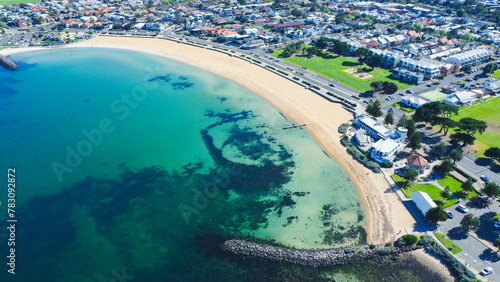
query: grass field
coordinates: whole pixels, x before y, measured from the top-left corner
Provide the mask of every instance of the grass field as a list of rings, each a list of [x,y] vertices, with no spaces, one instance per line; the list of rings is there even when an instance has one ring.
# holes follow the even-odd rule
[[[427,193],[436,204],[441,207],[444,208],[454,205],[457,201],[453,199],[445,199],[441,196],[441,192],[442,192],[439,188],[434,185],[426,183],[424,184],[420,184],[414,183],[409,186],[406,186],[405,180],[397,175],[395,174],[391,176],[398,186],[407,198],[411,198],[410,194],[414,192],[419,191]]]
[[[473,191],[466,194],[461,187],[461,182],[450,176],[447,176],[447,177],[439,179],[438,182],[441,186],[446,187],[444,188],[449,187],[450,191],[457,196],[464,200],[470,199],[471,198],[477,196],[477,192]]]
[[[443,234],[436,232],[434,232],[434,234],[443,245],[454,254],[458,253],[459,252],[463,250],[455,244],[450,240],[446,238]]]
[[[420,95],[420,97],[422,97],[428,99],[432,102],[433,101],[441,101],[445,99],[448,95],[437,89],[432,91],[426,92]]]
[[[398,89],[404,89],[414,86],[388,77],[392,74],[388,70],[377,68],[372,72],[368,73],[374,76],[364,80],[353,77],[353,76],[343,71],[347,69],[360,67],[357,61],[348,57],[342,57],[326,52],[319,52],[318,56],[311,58],[297,56],[286,58],[279,58],[281,59],[301,67],[304,67],[311,71],[334,80],[336,80],[340,83],[360,91],[365,92],[371,90],[370,83],[376,81],[391,81],[397,84]],[[277,58],[284,50],[277,50],[272,55]],[[364,70],[371,70],[371,68],[366,65],[362,65]]]
[[[33,3],[38,3],[41,1],[39,0],[0,0],[0,4],[1,6],[8,5],[16,4]]]
[[[492,73],[492,76],[499,78],[500,78],[500,69],[496,70],[496,71]]]
[[[476,140],[474,146],[472,147],[474,155],[480,157],[484,157],[484,151],[491,147],[500,147],[500,98],[496,97],[497,98],[489,99],[483,103],[476,104],[475,106],[469,107],[459,112],[459,114],[452,116],[452,120],[458,120],[465,117],[470,117],[487,122],[488,126],[487,130],[482,134],[475,134]],[[453,133],[451,129],[449,133]]]

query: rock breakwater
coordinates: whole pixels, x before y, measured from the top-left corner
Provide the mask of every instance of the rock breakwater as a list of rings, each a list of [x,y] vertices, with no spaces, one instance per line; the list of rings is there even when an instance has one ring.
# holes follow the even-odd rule
[[[237,255],[241,255],[281,262],[302,266],[318,268],[319,267],[327,267],[337,265],[350,264],[360,262],[366,260],[389,255],[402,253],[411,251],[416,249],[416,247],[405,246],[403,247],[386,247],[382,245],[371,248],[365,245],[332,249],[308,250],[294,249],[255,243],[242,240],[227,240],[221,246],[223,251]]]
[[[6,69],[9,70],[14,70],[18,68],[18,65],[17,65],[12,61],[3,55],[0,54],[0,65]]]

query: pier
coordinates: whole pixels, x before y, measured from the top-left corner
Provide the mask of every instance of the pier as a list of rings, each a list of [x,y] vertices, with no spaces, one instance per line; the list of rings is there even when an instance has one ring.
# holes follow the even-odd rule
[[[281,129],[291,129],[299,127],[304,127],[308,124],[305,123],[303,124],[296,125],[286,126]]]

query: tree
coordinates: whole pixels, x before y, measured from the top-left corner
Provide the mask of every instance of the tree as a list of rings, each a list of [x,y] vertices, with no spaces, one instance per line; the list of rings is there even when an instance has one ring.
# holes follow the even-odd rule
[[[414,182],[417,178],[417,170],[415,166],[413,165],[409,165],[411,166],[404,170],[403,175],[403,179],[405,179],[408,185]]]
[[[457,115],[459,111],[459,108],[455,106],[443,104],[440,104],[438,108],[440,111],[441,112],[441,116],[447,118],[451,118],[452,114]]]
[[[343,55],[347,50],[348,46],[347,42],[339,41],[335,43],[334,52],[339,55]]]
[[[474,137],[462,132],[458,132],[456,133],[455,133],[450,136],[450,143],[455,146],[460,146],[464,147],[468,145],[473,145],[475,141],[475,137]]]
[[[306,48],[307,56],[310,58],[318,54],[318,49],[315,47],[314,46]]]
[[[444,176],[449,174],[453,169],[453,164],[450,158],[449,157],[445,157],[440,164],[435,166],[434,169],[439,173]]]
[[[353,55],[359,58],[358,61],[365,62],[367,58],[369,58],[371,56],[371,52],[367,49],[363,47],[357,48]]]
[[[412,246],[417,243],[418,239],[418,237],[412,234],[408,234],[401,237],[407,246]]]
[[[499,248],[500,251],[500,238],[496,238],[496,239],[493,244],[495,247]]]
[[[470,72],[470,71],[472,67],[471,65],[466,65],[462,67],[461,66],[461,70],[466,73]]]
[[[371,89],[372,87],[372,91],[377,92],[381,91],[383,87],[383,85],[382,81],[375,81],[371,83],[370,84]]]
[[[461,227],[466,231],[470,231],[470,230],[474,231],[475,230],[479,227],[480,221],[481,220],[477,217],[474,217],[473,215],[469,213],[470,214],[466,214],[460,223]]]
[[[462,8],[457,11],[457,16],[459,17],[463,17],[465,14],[465,10]]]
[[[463,159],[463,154],[462,150],[457,148],[458,149],[454,149],[450,152],[449,157],[453,160],[453,164],[455,164],[457,160],[458,161],[459,161]]]
[[[441,195],[444,199],[448,199],[450,198],[452,193],[451,192],[449,188],[449,186],[448,186],[443,190],[441,191]]]
[[[380,66],[383,60],[383,56],[379,55],[373,55],[367,62],[368,65],[373,68]]]
[[[376,100],[374,101],[371,99],[370,99],[366,108],[366,112],[371,115],[375,117],[379,117],[383,115],[381,108],[381,106],[380,101]]]
[[[444,221],[447,220],[447,215],[445,211],[440,207],[435,207],[428,210],[425,216],[425,220],[432,222]]]
[[[384,122],[386,124],[393,124],[394,122],[394,113],[392,108],[390,108],[385,117]]]
[[[474,36],[470,33],[466,33],[462,35],[462,39],[464,39],[466,41],[470,41],[474,40]]]
[[[495,72],[498,68],[499,67],[495,64],[489,63],[491,64],[487,64],[483,69],[483,73],[484,75],[488,75],[493,72]]]
[[[447,146],[443,143],[441,142],[434,146],[434,150],[437,154],[442,155],[447,152]]]
[[[488,148],[484,153],[484,156],[490,158],[492,160],[500,160],[500,148],[498,147],[490,147],[492,148]]]
[[[482,190],[483,193],[488,197],[494,199],[500,197],[500,186],[493,182],[487,182]]]
[[[383,88],[385,92],[391,94],[395,93],[398,89],[398,86],[393,82],[387,81],[385,81],[381,84],[383,84]]]
[[[422,137],[420,133],[421,132],[414,132],[410,137],[407,143],[407,147],[411,148],[413,152],[421,148],[421,145]]]
[[[422,25],[417,23],[418,24],[414,24],[413,26],[416,31],[420,32],[422,29]]]
[[[320,50],[322,50],[328,47],[328,40],[322,37],[321,37],[315,41],[312,42],[314,42],[316,47]]]
[[[297,18],[301,18],[305,17],[305,13],[303,11],[296,8],[295,8],[289,13],[292,15]]]
[[[474,190],[473,183],[474,183],[472,179],[472,178],[469,177],[466,181],[467,182],[462,183],[462,185],[461,186],[464,191],[469,192]]]
[[[469,135],[473,137],[477,131],[481,134],[487,129],[487,123],[481,120],[474,119],[474,118],[467,117],[459,120],[458,126],[460,130],[464,131]]]

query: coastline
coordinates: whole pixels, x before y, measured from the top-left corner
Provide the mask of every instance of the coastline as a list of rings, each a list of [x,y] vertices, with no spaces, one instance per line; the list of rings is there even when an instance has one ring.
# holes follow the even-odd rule
[[[381,174],[374,174],[352,159],[340,142],[341,134],[337,133],[337,129],[340,124],[353,118],[352,114],[343,109],[339,104],[332,103],[294,83],[282,77],[250,63],[237,58],[231,57],[225,54],[164,39],[121,37],[105,37],[101,36],[87,41],[68,46],[55,48],[96,47],[126,49],[149,53],[161,56],[202,69],[231,80],[249,90],[262,98],[287,117],[297,123],[308,123],[306,129],[334,161],[340,164],[346,172],[354,186],[365,209],[367,239],[369,243],[378,244],[395,240],[399,230],[412,226],[416,223],[406,210]],[[21,48],[0,50],[1,54],[8,55],[21,52],[48,49],[43,47]]]

